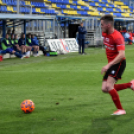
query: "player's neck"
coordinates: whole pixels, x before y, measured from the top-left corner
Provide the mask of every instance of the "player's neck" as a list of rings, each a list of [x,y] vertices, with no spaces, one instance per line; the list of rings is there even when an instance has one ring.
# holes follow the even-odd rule
[[[114,32],[114,28],[112,26],[108,31],[107,35],[108,34],[112,34]]]

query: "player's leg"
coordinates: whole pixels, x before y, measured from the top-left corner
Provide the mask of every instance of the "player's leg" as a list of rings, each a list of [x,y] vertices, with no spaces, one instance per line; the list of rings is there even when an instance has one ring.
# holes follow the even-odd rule
[[[86,53],[84,52],[85,46],[85,39],[82,39],[82,54]]]
[[[116,90],[117,91],[124,90],[122,89],[132,88],[130,89],[134,90],[134,80],[131,81],[131,82],[119,84],[115,84],[114,87]],[[125,69],[126,65],[126,60],[124,60],[120,63],[119,67],[120,68],[115,70],[117,70],[115,76],[114,77],[118,79],[121,79],[121,77]]]
[[[116,79],[110,76],[108,76],[107,83],[106,87],[115,105],[117,109],[117,111],[116,111],[111,115],[119,115],[126,114],[126,112],[123,108],[121,104],[119,96],[117,92],[114,88],[114,85],[116,81]]]
[[[126,83],[120,84],[115,84],[114,87],[116,90],[117,91],[123,90],[129,88],[133,89],[134,90],[132,87],[132,83],[133,83],[134,86],[134,81],[132,79],[132,82]]]
[[[19,53],[12,49],[10,49],[10,53],[14,54],[16,57],[21,58],[23,57],[22,54]]]
[[[22,54],[25,56],[26,52],[26,48],[25,45],[22,45],[20,46]]]
[[[33,51],[33,56],[36,57],[37,51],[37,49],[35,45],[33,47],[32,45]]]
[[[81,54],[82,41],[82,39],[79,39],[79,54]]]
[[[26,57],[30,57],[30,53],[32,49],[32,47],[30,46],[25,46],[26,48]]]
[[[35,55],[39,56],[39,52],[38,54],[39,50],[39,46],[36,46],[37,50],[37,54]]]
[[[102,84],[102,90],[104,93],[108,93],[108,91],[106,87],[107,83],[107,81],[103,81]]]

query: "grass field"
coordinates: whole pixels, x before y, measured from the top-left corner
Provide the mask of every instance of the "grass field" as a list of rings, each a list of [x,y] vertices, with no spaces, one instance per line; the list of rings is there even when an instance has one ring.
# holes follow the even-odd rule
[[[32,57],[28,59],[21,60],[16,58],[11,59],[7,59],[0,63],[0,134],[134,134],[134,93],[132,90],[128,89],[118,92],[123,106],[128,114],[121,116],[111,116],[110,114],[116,110],[114,105],[109,94],[102,93],[101,88],[102,76],[100,73],[102,66],[106,65],[107,61],[104,50],[97,48],[86,49],[87,55],[78,55],[78,53],[72,53],[65,55],[61,55],[57,57],[46,57],[42,56],[37,58]],[[117,83],[129,82],[130,80],[134,78],[134,46],[127,46],[126,49],[127,67],[123,75],[123,79]],[[31,99],[35,104],[35,110],[30,114],[25,114],[21,111],[20,107],[20,103],[26,99]]]

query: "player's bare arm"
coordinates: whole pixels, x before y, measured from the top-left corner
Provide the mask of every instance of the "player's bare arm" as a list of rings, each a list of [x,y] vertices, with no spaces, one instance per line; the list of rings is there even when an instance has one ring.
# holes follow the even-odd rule
[[[113,65],[119,63],[124,57],[125,59],[125,51],[124,50],[120,50],[119,53],[115,59],[103,67],[101,71],[101,74],[103,74]]]

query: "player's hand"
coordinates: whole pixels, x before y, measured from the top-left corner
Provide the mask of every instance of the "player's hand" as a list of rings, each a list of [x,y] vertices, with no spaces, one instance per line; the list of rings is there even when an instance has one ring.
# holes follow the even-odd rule
[[[102,68],[101,73],[102,75],[109,69],[110,65],[108,64]]]

